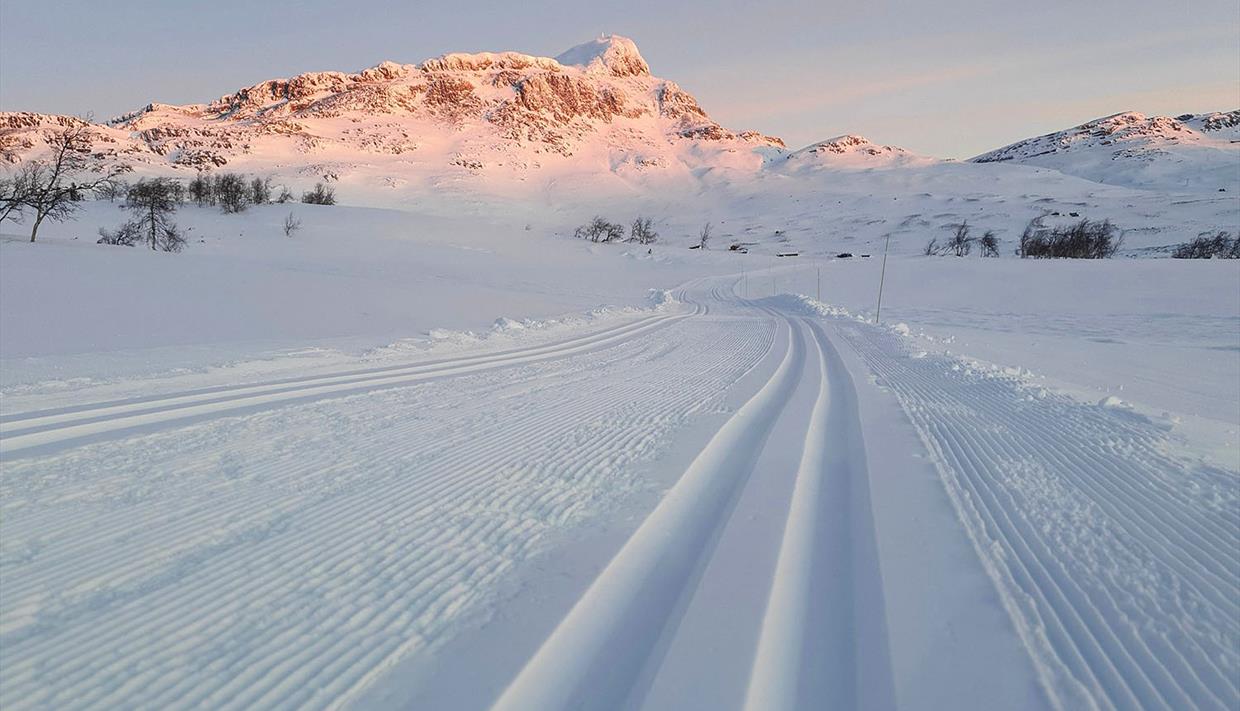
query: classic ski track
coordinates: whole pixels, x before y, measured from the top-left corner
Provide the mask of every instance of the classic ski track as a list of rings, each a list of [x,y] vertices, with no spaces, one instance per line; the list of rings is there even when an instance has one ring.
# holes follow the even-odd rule
[[[650,654],[678,606],[692,591],[696,571],[705,562],[732,500],[749,475],[751,465],[772,424],[801,377],[804,344],[788,319],[780,323],[788,343],[783,361],[758,392],[725,423],[517,675],[494,704],[493,711],[506,711],[614,708],[618,699],[629,698]]]
[[[882,591],[863,443],[853,382],[825,332],[817,324],[807,321],[817,355],[819,389],[807,432],[745,700],[745,711],[791,711],[823,708],[827,699],[831,708],[895,709]]]
[[[358,375],[356,371],[321,376],[291,385],[281,382],[240,387],[230,391],[173,395],[161,399],[122,404],[91,405],[71,412],[33,416],[28,419],[10,419],[0,432],[0,455],[11,455],[23,451],[119,431],[163,425],[180,420],[206,416],[216,416],[240,409],[266,406],[310,398],[333,396],[402,385],[432,378],[447,377],[484,369],[499,368],[540,360],[551,359],[607,347],[619,341],[700,313],[700,309],[688,314],[660,315],[581,338],[497,356],[480,356],[386,369],[374,373]]]
[[[172,405],[210,401],[213,396],[225,397],[273,391],[281,386],[299,386],[335,382],[354,376],[364,377],[415,372],[445,366],[449,367],[547,351],[621,332],[643,323],[665,317],[660,314],[654,314],[623,324],[562,341],[521,348],[470,355],[464,355],[366,368],[360,368],[309,376],[289,377],[244,384],[213,386],[150,396],[95,402],[81,405],[0,415],[0,424],[9,425],[9,432],[77,421],[82,419],[140,412],[145,408],[158,409]]]
[[[819,392],[809,420],[793,424],[804,445],[769,600],[763,615],[747,699],[736,699],[736,706],[757,710],[820,708],[824,698],[831,698],[839,708],[894,708],[894,697],[863,451],[852,383],[824,333],[817,326],[768,311],[788,332],[788,348],[783,362],[765,385],[723,426],[496,701],[492,711],[629,708],[644,706],[642,680],[650,678],[650,663],[667,663],[654,651],[683,618],[677,611],[694,604],[697,574],[717,552],[716,545],[731,520],[732,505],[751,477],[758,455],[793,392],[806,380],[806,371],[815,371]],[[814,358],[805,356],[806,342],[812,343]]]
[[[428,607],[456,588],[485,587],[536,546],[537,530],[570,518],[581,505],[569,487],[494,487],[493,474],[532,458],[538,464],[530,473],[589,479],[649,448],[659,431],[699,407],[756,362],[771,344],[748,328],[728,328],[668,353],[649,330],[606,349],[569,354],[563,362],[540,360],[518,368],[534,387],[585,393],[584,397],[564,398],[512,425],[451,447],[452,455],[431,461],[414,476],[392,481],[381,498],[356,490],[286,501],[234,500],[225,508],[205,506],[170,512],[160,521],[136,520],[122,507],[112,515],[94,519],[87,538],[124,541],[140,534],[157,545],[138,552],[125,548],[82,560],[90,540],[43,557],[37,579],[6,563],[6,600],[20,600],[42,588],[73,589],[75,580],[112,580],[42,611],[37,621],[0,637],[8,658],[0,670],[8,707],[21,708],[56,699],[59,707],[115,707],[140,698],[139,705],[241,708],[256,705],[334,706],[386,664],[426,642],[410,627],[409,610],[424,607],[414,627],[431,628],[449,611]],[[318,624],[344,626],[343,635],[310,635],[295,623],[277,630],[216,672],[231,683],[212,687],[199,674],[173,674],[159,659],[192,652],[204,630],[228,625],[247,600],[277,599],[285,579],[246,573],[262,567],[314,571],[319,578],[346,577],[354,587],[377,589],[380,580],[397,589],[366,606],[363,599]],[[418,436],[431,437],[435,422],[413,420],[387,432],[386,446],[359,449],[359,467],[379,469],[416,451]],[[525,520],[481,517],[463,529],[440,522],[444,501],[472,500],[471,511],[529,510]],[[594,413],[610,411],[627,423],[584,441],[584,446],[537,449],[570,434]],[[280,536],[297,520],[313,520],[316,526],[291,549],[272,551],[251,544]],[[598,354],[643,376],[589,387]],[[642,368],[640,353],[661,353],[661,361],[686,356],[685,347],[698,352],[699,368]],[[420,553],[354,572],[358,555],[387,547]],[[254,471],[272,486],[295,486],[300,473],[275,461]],[[467,373],[451,381],[480,380],[483,389],[514,388],[513,372],[500,377],[483,372]],[[78,451],[99,457],[122,457],[128,441],[98,442]],[[85,532],[71,515],[63,528],[47,520],[42,536]],[[57,670],[51,691],[29,686],[39,669]],[[176,594],[189,576],[210,570],[209,584]],[[125,675],[125,684],[111,683],[126,659],[148,661]],[[222,519],[246,522],[220,539],[211,531]],[[213,429],[239,418],[218,418],[188,426],[189,432]],[[291,405],[294,411],[349,404],[346,399]],[[431,382],[393,391],[391,397],[443,388]],[[369,540],[354,530],[359,522],[384,522]],[[182,432],[143,434],[139,441],[156,442]],[[58,457],[15,462],[31,470]],[[81,626],[101,609],[110,611],[98,624]],[[455,399],[463,405],[479,398],[476,389]],[[477,541],[479,548],[460,551],[462,538]],[[763,330],[770,327],[750,319],[736,322]],[[10,486],[23,475],[21,470],[5,476]],[[245,418],[277,418],[279,411]],[[696,376],[699,387],[682,387]]]
[[[1234,495],[1226,504],[1210,505],[1209,487],[1219,486],[1209,474],[1201,476],[1159,451],[1157,434],[1058,396],[1044,397],[1034,405],[1020,406],[1026,398],[1004,379],[967,378],[932,360],[891,357],[900,350],[887,335],[855,325],[848,330],[850,342],[899,400],[935,458],[946,485],[1027,646],[1053,702],[1062,707],[1234,709],[1240,702],[1237,675],[1238,574],[1234,552],[1240,548]],[[1076,506],[1076,518],[1065,518],[1055,502],[1038,509],[1039,499],[1052,496]],[[1054,488],[1034,493],[1016,488],[1025,480]],[[1020,478],[1003,481],[1004,467],[1017,467]],[[1195,479],[1207,492],[1192,496],[1186,487]],[[1154,594],[1163,590],[1173,593],[1169,600]]]

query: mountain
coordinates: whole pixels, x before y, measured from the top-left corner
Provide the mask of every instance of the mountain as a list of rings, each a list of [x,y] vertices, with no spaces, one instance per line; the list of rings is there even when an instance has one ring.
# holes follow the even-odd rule
[[[526,174],[546,166],[571,162],[576,171],[590,173],[678,173],[729,164],[761,166],[755,148],[782,149],[783,141],[751,131],[732,132],[711,119],[692,96],[673,82],[655,77],[634,43],[625,37],[606,36],[570,49],[554,59],[511,52],[444,55],[415,65],[385,62],[355,74],[325,71],[260,82],[207,103],[180,106],[155,103],[101,125],[91,125],[95,153],[143,172],[183,172],[228,167],[246,171],[299,172],[312,177],[340,178],[347,174],[368,173],[391,180],[460,178],[497,172]],[[79,119],[29,113],[0,113],[0,146],[12,158],[38,153],[48,132]]]
[[[1171,191],[1240,191],[1240,110],[1230,112],[1169,117],[1127,112],[1097,119],[1069,129],[1024,140],[970,159],[976,163],[1007,162],[1049,168],[1097,182],[1135,188]]]
[[[360,206],[408,207],[443,214],[502,211],[537,219],[552,211],[587,217],[611,203],[662,215],[694,211],[727,213],[747,204],[756,216],[772,209],[803,211],[809,231],[830,229],[857,239],[876,239],[890,232],[920,233],[926,223],[941,227],[966,219],[1016,233],[1041,211],[1123,217],[1137,189],[1161,206],[1148,211],[1170,215],[1166,204],[1182,192],[1212,193],[1199,218],[1177,214],[1168,224],[1143,225],[1142,243],[1169,244],[1163,233],[1220,228],[1233,223],[1240,180],[1240,111],[1169,118],[1125,113],[1016,143],[965,162],[939,160],[849,134],[790,151],[779,138],[723,127],[675,82],[657,77],[631,39],[604,35],[550,58],[512,52],[452,53],[411,65],[385,62],[356,73],[325,71],[260,82],[205,103],[184,105],[154,103],[105,123],[87,123],[93,151],[102,161],[131,167],[136,175],[191,176],[200,170],[227,170],[271,177],[297,193],[318,181],[337,182],[342,200]],[[51,133],[82,119],[24,112],[0,113],[0,162],[39,158]]]
[[[821,167],[837,169],[854,168],[872,168],[926,164],[935,162],[935,159],[918,155],[900,147],[876,144],[864,137],[856,135],[841,135],[786,154],[783,158],[788,169],[800,169]]]

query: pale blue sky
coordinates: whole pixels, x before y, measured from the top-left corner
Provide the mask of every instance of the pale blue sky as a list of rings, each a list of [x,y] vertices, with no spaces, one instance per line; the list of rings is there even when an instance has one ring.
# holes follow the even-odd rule
[[[858,133],[876,140],[943,157],[967,157],[1018,139],[1125,110],[1170,114],[1240,108],[1240,5],[1234,0],[1109,0],[1017,2],[971,0],[842,2],[642,1],[615,3],[473,0],[455,3],[275,1],[162,2],[154,0],[0,0],[0,109],[114,116],[153,101],[184,103],[206,101],[261,80],[326,68],[353,71],[384,61],[415,62],[450,51],[514,50],[551,56],[606,31],[633,37],[656,75],[678,81],[724,126],[779,135],[795,147],[843,133]]]

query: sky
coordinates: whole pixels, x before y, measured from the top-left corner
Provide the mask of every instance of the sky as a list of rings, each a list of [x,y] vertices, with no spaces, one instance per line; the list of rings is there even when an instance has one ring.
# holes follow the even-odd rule
[[[694,95],[713,118],[733,130],[753,129],[781,137],[794,148],[848,132],[934,156],[964,158],[1026,138],[1122,111],[1174,115],[1240,108],[1240,4],[1233,0],[1115,0],[1017,2],[1000,0],[832,1],[628,0],[623,3],[475,0],[465,3],[364,0],[353,3],[319,1],[65,0],[0,0],[0,109],[92,115],[103,120],[154,102],[203,103],[263,80],[319,70],[356,71],[384,60],[413,63],[448,52],[513,50],[550,57],[605,32],[632,37],[657,76],[673,80]]]

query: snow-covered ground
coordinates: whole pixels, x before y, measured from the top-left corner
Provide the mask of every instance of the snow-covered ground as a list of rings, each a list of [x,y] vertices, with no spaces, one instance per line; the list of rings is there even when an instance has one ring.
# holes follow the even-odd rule
[[[590,245],[565,236],[578,215],[621,210],[620,202],[487,218],[346,207],[267,206],[234,217],[187,207],[176,218],[193,232],[184,254],[94,245],[94,229],[122,221],[115,205],[91,203],[77,222],[46,226],[34,246],[10,235],[0,249],[0,708],[753,708],[1234,708],[1240,701],[1240,489],[1240,264],[1123,258],[1094,263],[913,257],[928,227],[910,228],[887,263],[881,325],[873,325],[881,257],[829,258],[852,241],[838,226],[891,199],[893,174],[865,171],[831,177],[858,198],[814,232],[815,206],[703,196],[720,233],[711,251],[687,250],[702,212],[665,220],[656,246]],[[727,243],[758,223],[764,232],[748,255],[725,251]],[[279,227],[291,209],[304,223],[291,239]]]

